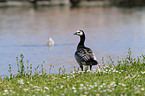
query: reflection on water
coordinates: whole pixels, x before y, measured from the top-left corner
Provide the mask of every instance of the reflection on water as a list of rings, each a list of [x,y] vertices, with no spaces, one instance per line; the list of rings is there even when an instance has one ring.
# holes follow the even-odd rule
[[[142,54],[145,54],[145,48],[144,44],[145,40],[145,8],[131,9],[126,9],[116,8],[110,7],[112,8],[80,8],[76,9],[64,8],[42,8],[38,10],[34,10],[30,8],[26,9],[16,8],[12,8],[0,9],[0,67],[0,74],[8,75],[8,64],[11,63],[13,69],[16,69],[16,57],[23,53],[25,57],[25,60],[29,60],[29,62],[36,66],[44,61],[45,61],[45,68],[49,69],[49,65],[55,65],[51,73],[58,73],[59,67],[63,67],[67,68],[67,72],[70,72],[74,66],[78,67],[78,65],[74,58],[74,54],[77,45],[79,41],[78,37],[72,35],[75,31],[79,29],[83,29],[86,33],[87,38],[86,39],[86,46],[90,47],[94,52],[100,64],[101,64],[102,55],[106,60],[110,55],[114,60],[118,55],[121,58],[126,56],[128,48],[131,48],[132,52],[135,57]],[[52,37],[55,42],[55,45],[49,48],[46,44],[48,37]]]

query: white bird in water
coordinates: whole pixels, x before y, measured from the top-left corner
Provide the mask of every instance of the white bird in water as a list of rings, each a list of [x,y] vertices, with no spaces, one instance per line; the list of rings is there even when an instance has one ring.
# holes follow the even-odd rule
[[[49,46],[53,46],[54,45],[54,41],[50,36],[47,42],[48,47]]]

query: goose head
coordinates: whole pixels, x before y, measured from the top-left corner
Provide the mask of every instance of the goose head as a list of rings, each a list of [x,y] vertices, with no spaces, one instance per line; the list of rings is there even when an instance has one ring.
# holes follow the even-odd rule
[[[77,47],[78,48],[83,46],[84,47],[85,38],[85,34],[83,30],[77,30],[79,31],[75,31],[77,32],[73,34],[76,35],[80,37],[80,41]]]
[[[77,32],[72,35],[84,36],[82,35],[84,35],[84,31],[82,30],[77,30],[79,31],[75,31]]]

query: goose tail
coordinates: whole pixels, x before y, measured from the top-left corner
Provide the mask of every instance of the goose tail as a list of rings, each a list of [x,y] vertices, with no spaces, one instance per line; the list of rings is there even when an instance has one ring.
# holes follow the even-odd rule
[[[86,65],[97,65],[98,63],[96,60],[92,59],[88,61],[87,60]]]
[[[95,60],[93,60],[92,63],[92,65],[97,65],[99,63]]]

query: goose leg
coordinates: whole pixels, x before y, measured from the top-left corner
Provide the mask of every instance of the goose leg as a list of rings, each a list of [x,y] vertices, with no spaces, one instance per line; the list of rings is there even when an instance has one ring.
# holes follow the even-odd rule
[[[83,71],[83,67],[84,66],[80,65],[81,70]]]
[[[92,67],[92,66],[91,64],[90,67],[90,71]]]

